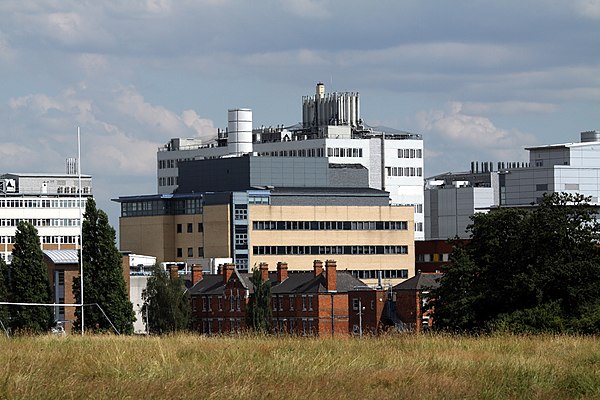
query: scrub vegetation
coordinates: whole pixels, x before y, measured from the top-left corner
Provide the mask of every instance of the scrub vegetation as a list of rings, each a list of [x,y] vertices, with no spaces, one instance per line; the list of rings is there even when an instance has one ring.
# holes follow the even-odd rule
[[[183,398],[222,399],[237,398],[259,399],[294,398],[314,399],[337,398],[502,399],[551,399],[600,398],[600,346],[597,338],[589,336],[538,335],[523,336],[515,335],[466,336],[452,335],[399,335],[379,337],[327,339],[246,335],[225,337],[206,337],[188,334],[160,337],[142,337],[101,335],[56,337],[42,336],[0,338],[0,399],[49,398],[144,399]]]

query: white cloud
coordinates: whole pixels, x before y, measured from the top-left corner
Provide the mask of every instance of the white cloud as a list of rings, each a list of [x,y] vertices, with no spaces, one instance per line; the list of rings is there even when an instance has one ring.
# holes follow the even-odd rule
[[[475,160],[508,161],[523,161],[527,155],[522,149],[526,146],[536,144],[537,140],[532,134],[513,129],[503,129],[496,126],[490,119],[480,116],[466,114],[463,109],[463,104],[459,102],[454,102],[449,104],[446,110],[435,110],[418,113],[416,117],[417,125],[424,136],[427,150],[426,155],[429,170],[439,170],[451,168],[463,168],[467,165],[459,166],[453,165],[456,159],[464,163],[469,159]],[[438,154],[443,154],[443,159],[437,158]]]
[[[600,19],[600,0],[577,0],[574,4],[578,13],[583,16],[587,18],[594,19]]]
[[[324,1],[320,0],[288,0],[282,3],[286,9],[296,16],[313,19],[324,19],[329,18],[331,14],[326,5]]]

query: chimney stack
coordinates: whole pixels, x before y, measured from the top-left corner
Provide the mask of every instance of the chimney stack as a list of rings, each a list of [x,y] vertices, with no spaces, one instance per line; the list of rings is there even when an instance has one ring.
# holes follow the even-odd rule
[[[336,261],[332,260],[326,260],[326,288],[328,292],[337,292],[337,276]]]
[[[202,266],[200,265],[192,265],[192,278],[191,282],[192,286],[196,284],[198,282],[202,280]]]
[[[314,260],[313,262],[314,276],[316,277],[322,274],[323,272],[323,265],[322,261],[318,260]]]
[[[262,278],[262,281],[265,282],[269,280],[268,273],[268,264],[266,263],[260,263],[259,266]]]
[[[170,279],[172,280],[177,279],[179,275],[178,272],[178,265],[176,264],[172,264],[168,266]]]
[[[223,280],[225,284],[227,284],[233,273],[235,268],[235,264],[225,263],[222,268],[223,272]]]
[[[283,282],[284,281],[288,278],[288,266],[286,262],[278,262],[277,265],[277,279],[279,283]]]

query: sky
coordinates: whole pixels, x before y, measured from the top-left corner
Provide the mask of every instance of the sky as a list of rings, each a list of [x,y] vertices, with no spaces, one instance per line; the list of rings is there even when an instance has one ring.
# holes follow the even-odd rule
[[[99,207],[107,212],[114,227],[118,227],[119,206],[110,200],[119,196],[156,193],[156,150],[174,137],[214,138],[217,128],[227,127],[227,108],[251,107],[255,126],[292,125],[301,120],[301,97],[314,94],[316,82],[324,82],[327,92],[360,92],[362,119],[371,126],[385,126],[424,135],[426,176],[443,172],[468,170],[471,161],[527,161],[526,146],[578,141],[580,131],[600,130],[600,0],[506,0],[502,1],[344,0],[108,0],[98,1],[38,0],[1,0],[0,9],[0,172],[65,172],[65,158],[77,156],[77,126],[81,129],[82,173],[93,175],[94,193]]]

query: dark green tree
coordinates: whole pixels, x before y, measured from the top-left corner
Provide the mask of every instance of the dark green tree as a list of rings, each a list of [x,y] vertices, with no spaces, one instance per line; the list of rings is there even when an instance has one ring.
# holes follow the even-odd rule
[[[182,279],[170,279],[170,276],[157,264],[153,269],[153,274],[148,280],[146,289],[143,292],[142,297],[144,304],[142,308],[142,312],[148,332],[155,334],[165,334],[188,330],[190,325],[190,297]]]
[[[0,302],[9,302],[9,293],[8,270],[7,265],[2,257],[0,257]],[[4,305],[0,305],[0,321],[7,327],[9,317],[8,306]]]
[[[110,323],[95,304],[99,305],[121,334],[133,334],[133,324],[135,317],[132,304],[129,299],[126,285],[123,274],[122,257],[115,244],[115,231],[110,225],[106,213],[96,208],[95,199],[87,199],[82,229],[83,235],[83,299],[85,304],[91,304],[84,307],[84,329],[96,332],[104,332],[113,331]],[[78,276],[73,282],[73,292],[76,299],[80,300],[80,280]],[[76,316],[75,329],[81,329],[81,308],[76,308]]]
[[[17,225],[10,269],[10,301],[18,303],[52,303],[47,267],[44,262],[37,231],[33,225],[27,222],[21,221]],[[47,306],[10,306],[10,325],[14,332],[22,332],[43,333],[48,331],[53,324],[53,318],[52,309]]]
[[[248,306],[247,319],[248,326],[256,332],[265,333],[270,332],[272,319],[271,298],[271,286],[270,281],[263,281],[261,272],[259,268],[254,268],[251,279],[250,279],[253,286],[253,293],[251,294]]]
[[[539,205],[531,209],[502,209],[486,214],[476,214],[470,227],[471,241],[455,247],[451,265],[445,272],[438,289],[434,291],[434,316],[437,328],[461,331],[474,331],[505,330],[516,332],[600,332],[600,226],[596,218],[596,209],[581,195],[554,193],[543,198]]]

